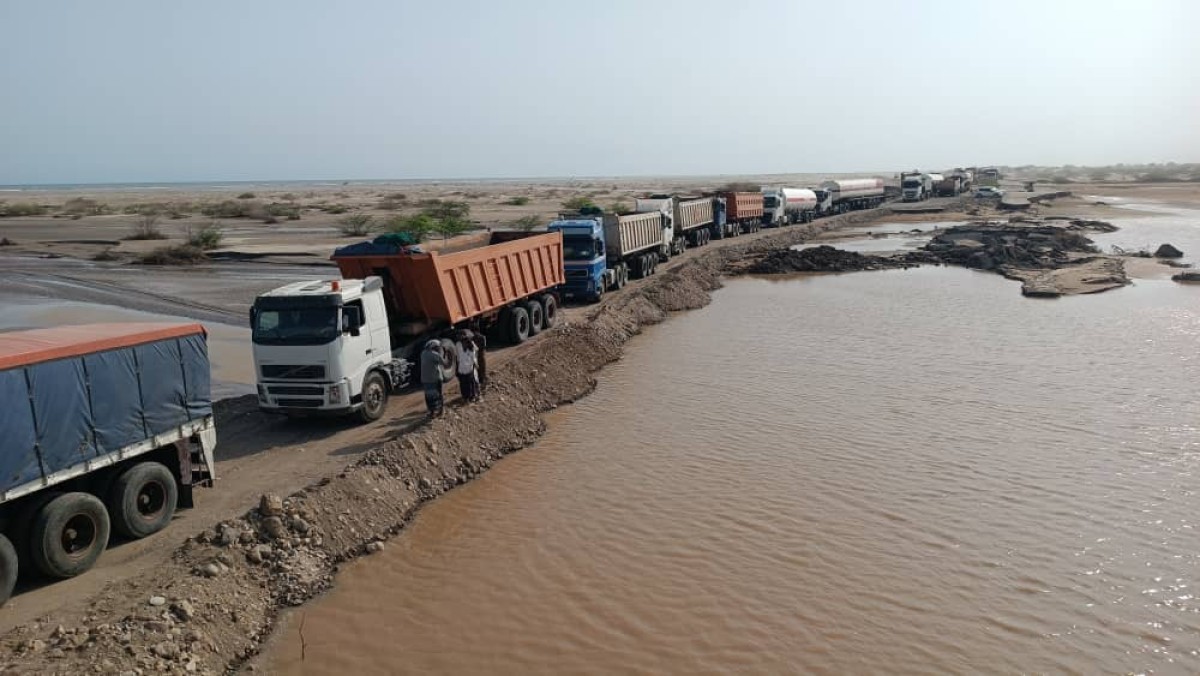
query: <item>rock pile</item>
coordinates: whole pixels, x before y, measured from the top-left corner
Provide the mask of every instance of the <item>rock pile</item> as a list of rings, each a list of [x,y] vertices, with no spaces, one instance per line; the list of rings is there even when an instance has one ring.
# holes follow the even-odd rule
[[[1180,258],[1184,255],[1183,252],[1172,245],[1168,243],[1164,243],[1155,251],[1154,256],[1161,258]]]
[[[842,272],[911,267],[914,263],[897,259],[866,255],[839,249],[826,245],[796,251],[792,249],[778,250],[770,253],[752,265],[748,270],[751,274],[773,274],[803,272]]]
[[[1051,269],[1071,264],[1071,253],[1099,253],[1091,240],[1078,232],[1078,228],[1042,225],[1036,226],[1004,224],[980,224],[951,227],[936,236],[923,249],[944,263],[985,270],[998,270],[1004,267]],[[908,262],[928,262],[926,256],[905,256]]]

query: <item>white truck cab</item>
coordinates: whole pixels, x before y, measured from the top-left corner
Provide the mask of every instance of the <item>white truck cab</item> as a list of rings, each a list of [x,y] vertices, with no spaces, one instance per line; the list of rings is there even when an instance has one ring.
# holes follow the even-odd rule
[[[407,386],[411,367],[407,360],[393,358],[387,311],[379,276],[360,280],[307,281],[290,284],[258,296],[251,310],[252,339],[260,408],[295,415],[326,413],[339,414],[355,412],[367,422],[382,416],[390,390]]]

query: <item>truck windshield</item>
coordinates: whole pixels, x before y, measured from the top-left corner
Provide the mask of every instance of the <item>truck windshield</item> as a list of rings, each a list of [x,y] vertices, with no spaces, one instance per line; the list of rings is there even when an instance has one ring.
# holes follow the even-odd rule
[[[594,241],[590,236],[584,235],[565,235],[563,241],[563,255],[565,260],[590,260],[594,258],[596,254],[596,249]]]
[[[336,307],[322,307],[286,309],[261,309],[256,312],[252,339],[256,344],[279,345],[320,345],[332,341],[339,335],[338,324],[338,311]]]
[[[778,197],[774,196],[764,196],[764,208],[769,209],[773,209],[777,207],[779,203]]]
[[[907,179],[902,183],[903,188],[917,188],[921,187],[921,182],[916,179]]]

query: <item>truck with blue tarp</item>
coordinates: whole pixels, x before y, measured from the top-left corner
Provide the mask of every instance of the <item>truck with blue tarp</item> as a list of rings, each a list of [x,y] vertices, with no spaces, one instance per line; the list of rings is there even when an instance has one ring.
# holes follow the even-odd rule
[[[112,531],[133,539],[149,536],[167,526],[178,507],[191,507],[193,486],[212,485],[216,434],[210,390],[210,374],[205,330],[198,324],[131,323],[86,325],[0,333],[0,604],[11,595],[18,573],[18,561],[27,562],[45,577],[68,578],[90,569],[107,546]]]
[[[599,301],[607,291],[623,288],[630,278],[640,278],[654,274],[659,263],[668,259],[675,238],[670,215],[662,211],[620,214],[604,213],[597,209],[583,212],[564,213],[547,226],[548,231],[562,233],[565,280],[561,290],[562,295],[569,298]]]

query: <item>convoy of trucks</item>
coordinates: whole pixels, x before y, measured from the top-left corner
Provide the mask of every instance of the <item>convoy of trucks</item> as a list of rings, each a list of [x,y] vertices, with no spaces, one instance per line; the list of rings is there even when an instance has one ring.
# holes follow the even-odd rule
[[[193,506],[192,487],[213,484],[216,435],[212,409],[206,335],[200,324],[91,324],[87,325],[0,333],[0,556],[0,605],[11,596],[20,565],[27,563],[47,578],[70,578],[91,568],[106,548],[113,530],[127,538],[143,538],[168,526],[177,508]]]
[[[420,370],[414,366],[421,347],[430,339],[442,340],[449,348],[448,331],[468,327],[517,344],[556,322],[558,311],[556,291],[565,282],[563,240],[561,233],[493,232],[485,246],[443,254],[395,244],[384,239],[340,249],[332,255],[344,279],[293,283],[258,296],[251,310],[252,339],[260,408],[299,417],[315,414],[357,414],[364,422],[380,418],[390,393],[418,383]],[[454,377],[453,350],[445,350],[452,361],[444,370],[443,381]]]

